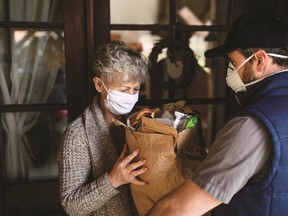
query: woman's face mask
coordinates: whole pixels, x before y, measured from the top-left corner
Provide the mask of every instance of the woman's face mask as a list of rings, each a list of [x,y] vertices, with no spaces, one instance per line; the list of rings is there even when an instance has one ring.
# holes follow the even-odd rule
[[[247,91],[246,87],[254,84],[264,79],[265,77],[262,78],[246,84],[244,84],[238,72],[250,59],[252,59],[255,54],[253,54],[250,56],[236,69],[232,63],[229,63],[229,65],[227,71],[226,82],[227,84],[235,93],[240,92],[245,92]],[[288,56],[286,56],[278,54],[271,53],[267,53],[267,55],[280,58],[288,58]]]
[[[101,79],[101,81],[104,87],[107,92],[107,96],[104,102],[106,107],[114,114],[117,115],[121,115],[128,114],[133,108],[138,100],[139,96],[139,91],[135,94],[129,94],[114,90],[108,89],[107,88],[103,82]]]

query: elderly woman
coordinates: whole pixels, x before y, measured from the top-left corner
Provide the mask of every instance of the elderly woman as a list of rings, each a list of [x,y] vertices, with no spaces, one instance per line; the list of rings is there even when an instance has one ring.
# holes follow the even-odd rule
[[[133,211],[133,203],[129,189],[129,183],[140,185],[147,184],[135,177],[147,171],[144,158],[135,163],[133,160],[139,153],[139,149],[137,149],[129,155],[125,142],[125,134],[122,127],[115,127],[112,121],[112,117],[123,121],[125,117],[132,109],[138,100],[139,94],[140,86],[148,77],[148,62],[141,54],[129,48],[122,43],[111,43],[103,46],[98,49],[95,56],[94,65],[95,76],[93,80],[96,89],[99,93],[94,99],[91,105],[75,120],[69,124],[65,132],[63,141],[59,149],[58,162],[60,193],[60,197],[62,205],[68,215],[93,215],[102,216],[119,215],[123,216],[128,215],[136,215]]]

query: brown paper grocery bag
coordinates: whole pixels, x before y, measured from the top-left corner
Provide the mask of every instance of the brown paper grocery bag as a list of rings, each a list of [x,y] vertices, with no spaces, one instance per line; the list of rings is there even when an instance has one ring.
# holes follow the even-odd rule
[[[188,147],[191,143],[192,138],[195,134],[194,130],[186,129],[177,134],[177,130],[171,126],[165,125],[150,118],[143,117],[142,122],[141,131],[135,131],[130,128],[121,122],[114,120],[114,124],[125,126],[126,142],[129,148],[130,153],[138,147],[140,148],[138,158],[145,158],[147,161],[145,165],[149,170],[145,173],[139,176],[139,178],[150,183],[144,186],[131,185],[131,190],[134,202],[140,216],[142,216],[146,214],[159,198],[170,192],[184,182],[185,178],[190,177],[195,165],[190,153]]]
[[[157,200],[181,184],[184,180],[179,174],[177,166],[175,162],[176,158],[176,154],[174,151],[176,143],[175,137],[171,135],[153,133],[133,132],[126,129],[126,141],[129,147],[129,151],[132,151],[138,147],[140,147],[139,158],[147,158],[146,166],[148,167],[148,171],[139,177],[143,180],[148,182],[150,184],[143,186],[131,185],[131,189],[133,198],[137,209],[140,216],[145,215]]]

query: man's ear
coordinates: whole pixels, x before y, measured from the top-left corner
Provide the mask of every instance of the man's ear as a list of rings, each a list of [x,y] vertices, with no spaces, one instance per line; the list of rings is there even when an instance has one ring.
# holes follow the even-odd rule
[[[96,90],[100,93],[101,93],[102,89],[102,85],[103,85],[99,77],[95,76],[93,79],[94,85]]]
[[[264,50],[260,50],[255,53],[255,58],[257,63],[256,64],[256,71],[259,72],[264,72],[264,69],[266,65],[268,60],[268,56],[266,52]]]

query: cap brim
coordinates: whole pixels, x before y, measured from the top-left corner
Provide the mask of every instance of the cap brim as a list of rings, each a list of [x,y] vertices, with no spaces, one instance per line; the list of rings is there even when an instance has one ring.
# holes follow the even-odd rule
[[[227,46],[223,45],[217,47],[206,51],[204,55],[205,55],[206,58],[222,57],[226,56],[229,52],[233,51],[236,48],[230,48],[232,47],[228,48]]]

